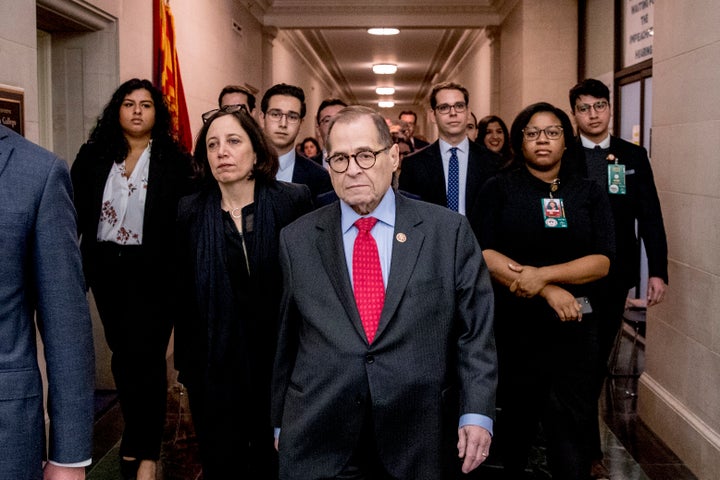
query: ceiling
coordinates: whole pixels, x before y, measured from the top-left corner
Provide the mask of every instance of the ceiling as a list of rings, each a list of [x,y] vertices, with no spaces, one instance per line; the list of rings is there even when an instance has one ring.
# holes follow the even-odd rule
[[[335,0],[240,0],[264,26],[269,34],[277,34],[282,31],[307,63],[318,69],[329,90],[351,103],[374,105],[380,100],[393,100],[398,107],[422,104],[429,93],[431,85],[461,59],[467,49],[482,35],[485,28],[498,25],[517,0],[371,0],[367,1]],[[395,63],[398,67],[397,73],[392,75],[376,75],[371,70],[374,63]],[[369,27],[398,27],[401,34],[393,36],[374,36],[367,33]],[[374,89],[379,86],[390,86],[396,89],[394,94],[388,97],[377,95]]]

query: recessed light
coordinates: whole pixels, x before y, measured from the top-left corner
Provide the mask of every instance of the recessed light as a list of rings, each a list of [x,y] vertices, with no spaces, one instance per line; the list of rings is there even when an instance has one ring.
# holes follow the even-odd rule
[[[397,69],[397,65],[393,64],[376,64],[374,65],[373,66],[373,72],[376,74],[392,74],[396,73]]]
[[[399,29],[395,28],[371,28],[367,30],[367,32],[372,35],[381,35],[385,36],[390,35],[396,35],[400,33]]]
[[[395,103],[394,101],[379,101],[378,103],[378,107],[383,108],[390,108],[394,107]]]
[[[393,87],[377,87],[375,91],[376,91],[376,94],[381,95],[391,95],[395,93],[395,88]]]

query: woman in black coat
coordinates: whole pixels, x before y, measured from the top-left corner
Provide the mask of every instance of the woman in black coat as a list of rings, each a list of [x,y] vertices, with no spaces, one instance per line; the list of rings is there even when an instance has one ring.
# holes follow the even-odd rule
[[[194,162],[203,183],[201,191],[181,201],[177,221],[178,252],[177,257],[178,304],[175,341],[175,366],[188,390],[193,420],[199,439],[204,478],[277,478],[277,459],[273,444],[273,431],[269,416],[271,368],[275,350],[278,311],[282,282],[278,259],[278,242],[280,229],[311,209],[310,193],[306,186],[275,181],[279,160],[254,119],[240,106],[228,106],[204,115],[205,123],[197,139]]]
[[[78,153],[71,170],[86,281],[93,292],[112,356],[111,365],[125,424],[120,450],[122,472],[125,478],[154,479],[164,426],[166,397],[166,351],[172,327],[171,307],[173,294],[171,287],[174,221],[179,198],[192,192],[190,157],[172,136],[169,112],[162,95],[148,80],[133,79],[121,84],[105,108],[87,142]]]

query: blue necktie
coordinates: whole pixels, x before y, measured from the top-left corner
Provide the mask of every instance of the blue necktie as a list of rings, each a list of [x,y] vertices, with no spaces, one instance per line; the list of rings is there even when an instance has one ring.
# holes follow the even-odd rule
[[[448,175],[447,198],[447,207],[452,210],[457,212],[459,207],[459,161],[457,155],[458,148],[454,147],[450,149],[451,154],[449,162]]]

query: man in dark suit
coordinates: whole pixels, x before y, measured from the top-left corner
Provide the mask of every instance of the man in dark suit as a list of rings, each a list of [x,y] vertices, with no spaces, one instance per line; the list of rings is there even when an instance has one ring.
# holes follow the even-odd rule
[[[450,208],[469,217],[480,189],[487,179],[500,169],[500,158],[481,145],[469,141],[466,131],[469,115],[468,103],[469,95],[468,90],[458,84],[446,82],[434,86],[431,91],[430,102],[434,122],[438,127],[439,138],[436,142],[413,154],[404,158],[399,183],[399,189],[418,195],[425,201]]]
[[[413,151],[419,150],[429,145],[428,142],[418,137],[414,136],[415,130],[417,123],[417,114],[411,110],[407,110],[400,113],[398,119],[405,122],[408,127],[408,138]]]
[[[647,254],[649,275],[647,293],[647,307],[663,302],[668,282],[667,257],[667,245],[661,209],[647,153],[644,148],[610,135],[609,126],[611,115],[609,87],[596,79],[587,79],[571,88],[569,95],[570,103],[578,130],[580,163],[587,177],[598,182],[608,194],[613,214],[616,237],[616,257],[607,278],[608,298],[603,309],[607,318],[601,323],[599,335],[601,364],[598,368],[597,390],[599,395],[606,373],[606,365],[616,336],[620,328],[628,290],[638,284],[640,267],[640,238],[644,241]],[[594,476],[601,479],[606,473],[603,463],[598,430],[592,433],[591,441],[595,451]],[[639,239],[636,233],[636,221],[639,234]]]
[[[279,341],[273,381],[272,421],[278,428],[281,479],[445,479],[475,469],[486,458],[491,441],[496,381],[496,356],[492,326],[493,302],[489,276],[478,245],[466,219],[443,208],[396,195],[390,185],[399,161],[398,146],[394,145],[383,117],[367,107],[353,106],[342,110],[332,122],[328,139],[329,164],[333,186],[340,200],[305,216],[281,231],[280,255],[284,278]],[[373,254],[372,260],[361,253]]]
[[[272,87],[266,92],[261,101],[261,123],[268,138],[277,150],[279,158],[280,167],[276,176],[277,180],[308,185],[313,198],[332,189],[328,172],[310,159],[296,153],[295,143],[301,125],[306,113],[305,95],[302,89],[293,85],[277,84]]]
[[[0,262],[0,332],[2,347],[0,351],[0,439],[0,479],[62,479],[85,479],[85,466],[90,464],[92,452],[94,374],[94,352],[91,326],[77,241],[77,230],[69,172],[65,162],[0,125],[0,244],[3,253]],[[45,419],[43,407],[43,388],[38,364],[35,334],[37,313],[37,326],[44,346],[48,383],[48,415],[50,420],[48,462],[43,471],[42,461],[45,450]]]

